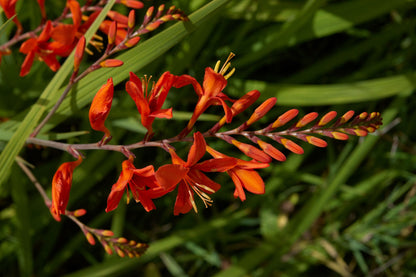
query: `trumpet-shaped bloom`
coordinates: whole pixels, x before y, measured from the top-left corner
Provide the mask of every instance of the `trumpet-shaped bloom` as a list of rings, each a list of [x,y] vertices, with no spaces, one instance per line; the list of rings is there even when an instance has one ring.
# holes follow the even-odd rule
[[[227,72],[230,66],[229,60],[235,55],[231,54],[221,69],[219,71],[219,61],[216,65],[214,69],[207,67],[205,71],[204,79],[202,87],[196,80],[196,79],[188,75],[182,75],[180,80],[181,86],[191,84],[199,98],[191,118],[185,130],[181,135],[186,135],[192,128],[199,117],[206,109],[212,105],[222,105],[225,114],[226,122],[230,123],[233,117],[233,113],[226,103],[225,100],[233,101],[221,91],[227,86],[227,79],[233,74],[234,70],[233,68],[228,74]]]
[[[48,42],[51,36],[52,29],[52,25],[50,21],[48,21],[40,35],[36,38],[31,38],[27,40],[22,44],[19,51],[27,55],[21,67],[20,76],[24,76],[29,73],[32,65],[35,58],[45,62],[51,70],[56,71],[59,69],[60,65],[56,57],[56,55],[50,48],[50,42]]]
[[[235,166],[236,160],[232,158],[227,158],[211,159],[200,163],[196,163],[204,156],[206,149],[206,143],[201,133],[198,132],[194,134],[194,142],[188,154],[187,162],[183,161],[175,152],[173,149],[170,149],[172,164],[161,166],[156,173],[156,178],[158,182],[165,190],[170,191],[174,189],[178,184],[178,193],[175,204],[174,213],[176,215],[189,212],[192,208],[197,212],[196,205],[194,199],[194,192],[203,200],[206,207],[212,203],[212,201],[208,194],[212,194],[220,189],[220,185],[209,178],[202,172],[223,172]]]
[[[245,189],[250,192],[256,194],[264,194],[265,191],[264,182],[260,176],[255,170],[256,169],[264,168],[270,165],[267,163],[262,163],[254,161],[247,161],[235,158],[233,158],[235,161],[235,166],[231,168],[226,171],[232,179],[235,185],[234,197],[236,198],[239,197],[243,202],[246,198],[244,190]],[[207,147],[207,151],[215,158],[230,158],[226,155],[219,152],[208,146]]]
[[[52,214],[57,221],[60,221],[60,214],[64,214],[68,203],[70,190],[72,183],[72,178],[74,169],[82,162],[82,157],[81,159],[80,155],[77,161],[63,163],[58,169],[55,174],[52,181],[52,204],[50,209]]]
[[[165,72],[159,79],[156,84],[153,85],[150,91],[148,91],[149,79],[141,79],[131,72],[130,73],[130,78],[126,85],[126,90],[134,101],[138,110],[141,115],[141,123],[148,131],[148,135],[152,135],[153,133],[152,125],[155,118],[166,118],[170,119],[172,116],[172,108],[166,109],[162,109],[163,104],[165,101],[169,90],[173,87],[178,87],[178,82],[180,82],[182,77],[175,76],[168,72]]]
[[[140,202],[147,212],[156,208],[152,200],[153,199],[158,198],[169,192],[159,186],[156,181],[154,169],[152,165],[139,169],[135,168],[132,155],[130,158],[122,163],[122,171],[116,183],[113,185],[107,201],[106,213],[116,209],[125,191],[129,194],[128,190],[129,187],[136,202]],[[129,200],[129,195],[127,199]]]
[[[51,21],[47,21],[39,37],[35,38],[30,38],[21,45],[20,52],[27,54],[21,68],[20,76],[24,76],[28,74],[35,58],[46,63],[51,70],[56,71],[60,68],[60,64],[57,59],[57,56],[65,57],[69,55],[84,32],[80,31],[82,26],[84,31],[90,26],[85,26],[81,25],[81,21],[82,13],[79,4],[76,0],[68,0],[67,3],[72,15],[73,24],[59,24],[53,28]],[[93,23],[90,21],[89,25]]]

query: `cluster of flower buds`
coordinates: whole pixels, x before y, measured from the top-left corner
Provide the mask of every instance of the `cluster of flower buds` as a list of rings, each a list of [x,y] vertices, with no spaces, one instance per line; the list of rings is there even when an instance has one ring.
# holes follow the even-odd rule
[[[0,46],[0,62],[3,55],[7,55],[11,53],[10,47],[15,44],[24,40],[20,47],[20,52],[27,55],[21,67],[20,76],[24,76],[29,73],[34,61],[37,60],[44,62],[51,70],[56,71],[60,68],[59,57],[66,57],[71,53],[90,26],[92,25],[103,8],[107,1],[100,1],[93,7],[89,0],[85,6],[81,6],[78,0],[67,0],[65,8],[60,16],[54,20],[47,18],[44,1],[40,0],[37,1],[39,5],[42,18],[40,26],[31,31],[25,33],[16,13],[16,4],[17,0],[1,0],[0,5],[4,11],[7,18],[12,19],[17,27],[17,29],[14,37],[6,43]],[[135,9],[142,9],[145,5],[140,1],[129,0],[125,1],[116,1],[116,3],[122,4],[131,9],[130,14],[126,16],[115,11],[109,11],[107,15],[107,19],[102,22],[99,27],[100,31],[109,37],[105,57],[118,51],[135,46],[140,41],[140,35],[153,31],[163,23],[168,21],[179,20],[187,20],[187,17],[182,12],[173,6],[166,10],[164,5],[159,6],[157,13],[153,16],[154,6],[149,8],[142,24],[137,29],[135,22]],[[103,58],[91,69],[96,69],[100,67],[113,67],[121,65],[120,61],[108,60]],[[87,42],[100,51],[103,47],[102,38],[96,35],[93,40]],[[72,19],[72,23],[62,22],[68,18]],[[82,57],[81,49],[77,55]],[[86,47],[80,47],[83,52]],[[79,63],[74,67],[78,69]]]
[[[283,162],[286,158],[285,154],[264,140],[274,141],[295,154],[303,154],[303,149],[294,139],[304,141],[318,147],[326,147],[327,143],[318,136],[344,140],[348,139],[349,135],[364,136],[376,130],[381,124],[380,113],[362,113],[353,118],[355,112],[349,111],[336,120],[337,113],[333,110],[317,120],[319,114],[314,112],[305,115],[288,127],[283,128],[298,116],[298,109],[290,109],[264,128],[256,130],[248,130],[252,125],[263,117],[275,106],[276,98],[269,98],[257,107],[248,119],[239,126],[231,130],[219,132],[224,125],[231,122],[239,114],[250,107],[258,98],[260,94],[257,90],[250,91],[240,98],[234,100],[228,97],[223,91],[227,84],[227,80],[235,70],[230,68],[231,55],[220,70],[220,62],[213,68],[206,68],[202,87],[196,79],[188,75],[176,76],[166,71],[155,84],[149,85],[150,78],[145,77],[141,79],[132,72],[125,86],[128,94],[133,100],[141,117],[141,123],[148,131],[143,140],[131,145],[123,146],[107,144],[112,136],[104,124],[110,112],[114,87],[111,77],[98,91],[92,102],[90,110],[90,121],[92,129],[104,132],[104,136],[97,146],[110,150],[122,152],[127,158],[122,164],[121,174],[112,188],[108,198],[106,212],[115,210],[126,191],[128,202],[131,194],[136,202],[140,202],[147,212],[157,208],[152,200],[161,197],[177,189],[177,195],[174,207],[174,215],[184,214],[192,210],[197,211],[197,205],[194,196],[199,196],[206,208],[213,203],[210,195],[218,191],[221,186],[206,175],[212,172],[227,172],[235,186],[234,196],[244,201],[246,197],[245,190],[258,195],[265,192],[265,183],[256,170],[267,167],[273,159]],[[192,85],[198,98],[191,118],[183,130],[175,137],[158,141],[151,141],[154,132],[152,125],[155,118],[173,118],[172,108],[161,109],[171,88],[180,88],[187,85]],[[142,168],[135,168],[134,163],[135,156],[130,150],[148,146],[157,146],[169,153],[172,162],[161,166],[155,171],[153,164]],[[212,105],[221,105],[225,115],[210,129],[204,132],[196,131],[190,136],[196,121]],[[226,155],[207,145],[205,137],[215,137],[235,146],[252,160],[248,161]],[[62,182],[71,182],[71,178],[54,178],[53,185],[54,195],[65,194],[55,198],[65,200],[56,204],[55,212],[65,211],[69,190],[56,188],[69,188],[70,184],[63,185]],[[172,145],[179,141],[192,141],[186,162],[180,158]],[[77,162],[67,163],[65,167],[60,167],[56,175],[68,176],[68,169],[72,169],[81,162],[79,157]],[[239,141],[238,136],[248,139],[252,144]],[[212,159],[202,160],[206,153],[211,155]],[[78,145],[72,145],[73,150]],[[57,180],[62,183],[56,184]]]
[[[148,244],[137,242],[133,240],[128,240],[123,237],[114,237],[114,233],[109,230],[95,229],[81,224],[81,228],[86,238],[91,245],[95,245],[96,241],[95,242],[94,236],[96,237],[103,247],[106,252],[110,255],[114,253],[114,251],[122,258],[127,256],[131,258],[136,257],[136,258],[142,256],[148,248]]]

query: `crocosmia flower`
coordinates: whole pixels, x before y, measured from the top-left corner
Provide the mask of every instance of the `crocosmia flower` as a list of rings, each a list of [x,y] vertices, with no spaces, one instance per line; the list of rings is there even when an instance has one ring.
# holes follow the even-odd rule
[[[27,55],[21,67],[20,76],[24,76],[29,73],[34,60],[36,58],[45,62],[51,70],[56,71],[61,67],[58,61],[54,52],[50,50],[50,42],[48,42],[51,36],[52,28],[52,22],[48,21],[40,35],[36,38],[30,38],[21,44],[20,51],[21,52]]]
[[[66,208],[68,203],[70,191],[72,183],[73,172],[76,167],[83,161],[80,155],[77,161],[63,163],[58,169],[55,174],[52,181],[52,204],[50,210],[56,220],[60,221],[60,215],[65,213]]]
[[[154,169],[152,165],[139,169],[135,168],[132,155],[130,158],[122,163],[122,171],[118,180],[112,187],[110,194],[108,198],[106,212],[109,212],[116,209],[125,191],[128,193],[128,187],[129,187],[136,202],[140,202],[147,212],[156,208],[152,200],[153,199],[158,198],[169,192],[159,186],[156,180]],[[129,195],[127,199],[129,200]]]
[[[206,149],[206,143],[201,133],[198,132],[194,134],[194,142],[189,152],[187,162],[183,161],[175,152],[173,149],[170,149],[172,164],[161,166],[156,173],[156,178],[158,182],[165,190],[170,191],[174,189],[178,184],[178,193],[175,204],[174,213],[176,215],[189,212],[193,208],[197,213],[197,208],[194,199],[194,192],[200,197],[206,207],[211,205],[212,201],[208,194],[212,194],[220,189],[220,185],[209,178],[202,172],[223,172],[235,166],[236,160],[232,158],[227,158],[211,159],[200,163],[196,163],[204,156]]]
[[[166,118],[170,119],[172,116],[172,108],[166,109],[162,109],[163,104],[165,101],[168,93],[172,86],[177,87],[176,84],[178,77],[166,71],[159,79],[156,84],[151,87],[150,92],[148,87],[150,79],[145,78],[141,79],[131,72],[130,73],[130,78],[126,85],[126,90],[135,103],[138,110],[141,115],[141,123],[148,131],[147,137],[151,136],[153,133],[152,125],[155,118]]]

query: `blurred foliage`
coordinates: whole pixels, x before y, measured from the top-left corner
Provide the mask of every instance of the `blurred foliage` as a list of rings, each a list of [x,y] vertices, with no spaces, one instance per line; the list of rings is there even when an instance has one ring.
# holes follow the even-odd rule
[[[89,245],[75,224],[65,218],[60,224],[53,220],[34,187],[17,166],[10,167],[0,190],[0,268],[10,276],[186,276],[412,276],[416,270],[415,256],[416,190],[416,134],[415,59],[416,2],[412,0],[350,0],[190,1],[178,0],[172,2],[190,15],[191,22],[166,25],[164,30],[143,38],[138,47],[119,55],[126,63],[124,67],[92,74],[74,90],[42,135],[82,143],[100,140],[100,135],[90,131],[86,109],[98,87],[111,75],[118,84],[115,101],[108,122],[114,136],[112,143],[125,144],[135,142],[144,135],[133,103],[122,87],[130,69],[139,75],[153,75],[155,80],[166,70],[176,74],[192,74],[202,81],[205,66],[214,66],[217,59],[225,60],[230,50],[237,55],[232,64],[237,68],[225,91],[235,98],[252,89],[261,90],[263,99],[274,95],[278,99],[276,111],[270,112],[262,122],[270,122],[289,108],[299,108],[302,113],[335,110],[341,114],[350,109],[357,111],[381,111],[385,124],[375,135],[346,142],[329,141],[328,148],[318,149],[305,145],[305,155],[291,154],[286,162],[273,164],[261,172],[266,184],[266,195],[250,195],[244,203],[232,197],[233,183],[221,174],[216,178],[223,188],[213,196],[214,206],[177,217],[173,216],[174,194],[154,201],[158,209],[147,214],[139,204],[122,205],[114,212],[105,215],[106,198],[120,171],[121,154],[90,150],[84,162],[75,172],[69,209],[85,208],[88,212],[81,220],[95,228],[112,229],[116,234],[151,244],[147,254],[137,260],[106,255],[101,247]],[[17,77],[23,57],[15,48],[12,55],[3,57],[0,67],[0,118],[9,120],[0,124],[0,150],[4,149],[27,112],[54,76],[44,64],[35,63],[31,74],[24,78]],[[177,121],[155,121],[156,137],[165,138],[178,134],[191,114],[196,99],[190,88],[172,91],[166,103],[175,109]],[[60,163],[70,159],[69,155],[55,150],[24,147],[20,155],[35,166],[34,173],[49,193],[52,176]],[[149,148],[136,150],[136,166],[161,165],[170,157],[163,151]],[[25,26],[36,26],[38,19],[19,1],[18,13]],[[198,126],[203,131],[213,125],[218,118],[214,107]],[[4,43],[13,33],[13,26],[8,23],[0,33],[0,43]],[[214,147],[235,156],[235,152],[220,142],[208,140]],[[48,13],[62,8],[59,1],[46,1]],[[178,154],[184,156],[189,145],[184,144]]]

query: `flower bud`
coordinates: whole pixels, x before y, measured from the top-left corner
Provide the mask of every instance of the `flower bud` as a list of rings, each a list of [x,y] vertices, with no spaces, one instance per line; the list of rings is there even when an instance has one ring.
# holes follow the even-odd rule
[[[272,109],[275,104],[277,100],[275,97],[271,97],[263,102],[253,113],[247,122],[246,121],[247,126],[251,125],[252,124],[260,119]]]
[[[82,36],[79,40],[76,47],[74,58],[74,72],[78,71],[79,69],[80,64],[82,60],[85,50],[86,41],[84,36]]]
[[[124,63],[123,61],[115,59],[109,59],[105,60],[99,64],[100,66],[105,68],[116,67],[122,66]]]

